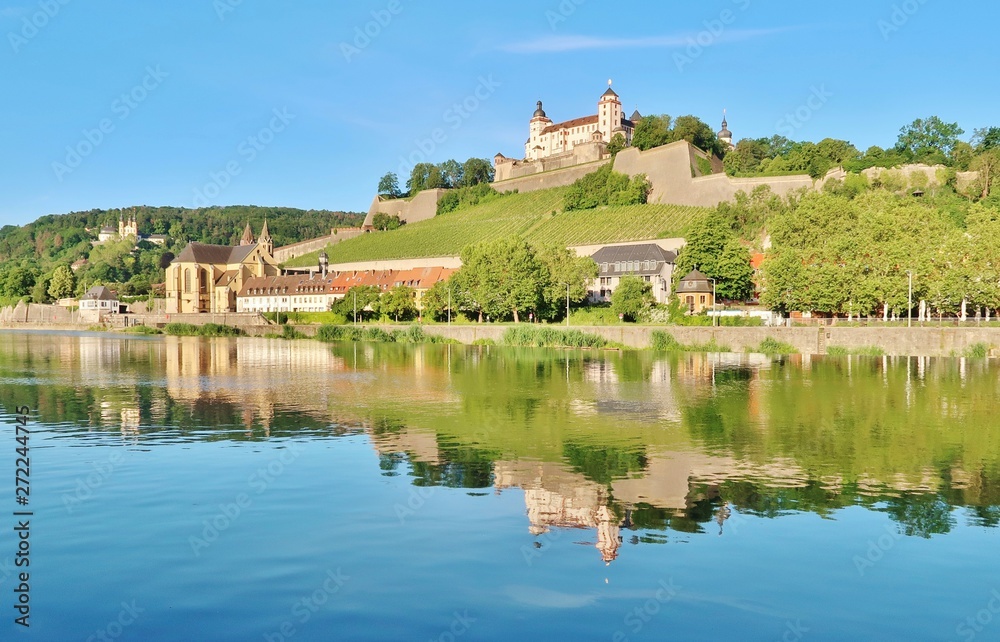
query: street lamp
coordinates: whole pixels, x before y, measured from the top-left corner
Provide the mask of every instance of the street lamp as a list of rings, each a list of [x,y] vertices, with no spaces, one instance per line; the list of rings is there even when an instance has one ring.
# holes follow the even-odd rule
[[[913,274],[911,270],[905,270],[908,275],[908,301],[907,324],[908,328],[912,327],[912,292],[913,288],[912,283]]]
[[[712,324],[714,328],[716,325],[717,310],[716,303],[716,279],[710,278],[712,282],[713,286],[713,317]]]
[[[570,325],[570,285],[568,282],[566,285],[567,290],[566,299],[566,324],[568,328]]]

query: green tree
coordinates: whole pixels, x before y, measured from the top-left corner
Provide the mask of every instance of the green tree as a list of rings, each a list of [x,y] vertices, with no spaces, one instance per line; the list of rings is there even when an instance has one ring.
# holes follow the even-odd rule
[[[1000,127],[990,127],[988,128],[976,129],[972,140],[972,144],[975,149],[980,152],[986,151],[1000,147]]]
[[[371,285],[353,287],[347,290],[343,299],[336,303],[333,310],[352,320],[356,310],[358,321],[369,320],[377,316],[380,311],[379,305],[381,292],[377,286]]]
[[[721,299],[745,301],[753,295],[753,269],[750,264],[750,252],[735,236],[727,242],[719,256],[716,264],[717,294]]]
[[[616,314],[623,315],[625,320],[633,322],[637,321],[643,312],[649,309],[654,303],[651,284],[635,275],[626,275],[621,278],[612,295],[611,304],[612,311]]]
[[[418,163],[411,171],[411,175],[407,183],[408,192],[412,196],[423,190],[430,189],[442,188],[446,187],[446,182],[441,170],[440,166],[430,163]]]
[[[598,265],[589,257],[578,257],[573,250],[558,246],[546,246],[537,251],[537,257],[544,269],[546,277],[542,292],[543,305],[538,311],[541,318],[553,320],[565,318],[567,299],[567,284],[570,304],[579,304],[586,300],[588,292],[587,286],[589,281],[597,277],[599,273]]]
[[[381,313],[393,317],[396,322],[413,318],[417,312],[415,301],[415,293],[414,289],[403,285],[399,285],[394,287],[380,297],[379,308]]]
[[[48,290],[48,294],[52,299],[56,300],[72,296],[75,289],[75,276],[72,270],[68,266],[62,265],[56,268],[53,272]]]
[[[947,123],[937,116],[932,116],[925,119],[918,118],[909,125],[902,127],[895,147],[900,151],[908,155],[911,159],[928,162],[945,162],[964,131],[957,123]]]
[[[398,178],[396,174],[392,172],[389,172],[380,179],[378,186],[378,194],[385,197],[395,199],[401,195],[400,191]]]
[[[632,145],[641,151],[644,151],[673,142],[671,129],[672,121],[670,116],[665,114],[657,116],[644,116],[635,129],[633,133]]]
[[[397,229],[406,224],[398,215],[391,215],[380,212],[374,215],[372,219],[372,226],[376,229],[382,231],[389,231]]]
[[[17,298],[29,295],[38,275],[36,271],[26,266],[12,266],[0,272],[0,296],[13,298]]]
[[[425,292],[421,298],[421,313],[424,318],[429,318],[436,321],[440,321],[447,317],[449,302],[452,298],[449,293],[449,288],[453,288],[453,284],[449,281],[439,281]]]
[[[627,144],[624,136],[620,133],[616,133],[611,139],[607,147],[607,152],[614,157],[617,153],[626,148]]]
[[[463,186],[464,174],[463,166],[453,159],[449,159],[439,166],[444,188],[457,188]]]
[[[991,195],[997,182],[1000,181],[1000,147],[990,149],[979,155],[971,163],[969,168],[973,171],[978,172],[978,178],[973,182],[974,189],[978,191],[979,198],[985,199]]]
[[[519,237],[508,237],[465,247],[461,255],[462,267],[457,275],[463,291],[475,310],[497,320],[513,317],[515,323],[520,322],[521,312],[540,309],[542,291],[547,279],[544,268],[537,259],[534,251],[528,243]]]
[[[51,275],[44,275],[46,276],[39,277],[32,288],[31,294],[32,300],[35,303],[43,304],[51,301],[48,291],[51,279]]]
[[[492,165],[488,160],[479,158],[469,158],[463,165],[461,187],[469,187],[492,182],[494,178],[494,169]]]

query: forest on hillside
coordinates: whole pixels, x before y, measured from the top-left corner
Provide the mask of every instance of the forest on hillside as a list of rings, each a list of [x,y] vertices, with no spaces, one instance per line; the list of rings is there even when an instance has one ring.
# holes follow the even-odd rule
[[[28,295],[37,303],[77,294],[95,284],[109,285],[124,295],[141,296],[148,294],[152,285],[163,281],[163,268],[190,242],[229,245],[237,245],[247,222],[257,236],[266,220],[276,247],[328,234],[333,227],[358,227],[365,217],[359,213],[249,206],[232,206],[195,209],[143,206],[118,210],[94,210],[42,217],[24,226],[6,226],[0,229],[0,303],[10,303]],[[165,246],[158,246],[144,241],[136,244],[124,240],[94,246],[100,228],[106,226],[117,228],[119,217],[127,217],[136,216],[140,235],[165,234],[170,238]],[[74,272],[69,266],[84,258],[88,262]]]

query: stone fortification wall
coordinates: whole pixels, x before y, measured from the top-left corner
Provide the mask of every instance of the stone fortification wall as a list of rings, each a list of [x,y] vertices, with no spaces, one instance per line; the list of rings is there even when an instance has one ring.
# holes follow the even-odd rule
[[[375,214],[382,213],[390,216],[397,215],[405,222],[412,223],[430,219],[437,215],[437,205],[441,198],[448,190],[440,189],[423,190],[411,199],[400,199],[384,200],[380,197],[376,196],[372,203],[363,225],[366,230],[372,226],[372,220]]]
[[[301,255],[322,250],[328,245],[335,244],[359,236],[365,232],[360,228],[334,228],[329,236],[324,236],[277,248],[273,251],[273,256],[277,262],[282,263]]]
[[[625,149],[616,156],[614,170],[629,175],[646,174],[652,186],[649,202],[654,203],[706,207],[713,207],[722,202],[733,200],[739,191],[749,192],[761,185],[769,185],[775,194],[786,195],[798,189],[814,189],[814,180],[808,176],[765,177],[759,178],[732,178],[723,173],[709,175],[696,178],[692,176],[692,146],[684,140],[642,152],[635,148]]]
[[[0,325],[30,324],[37,325],[62,325],[73,324],[82,322],[79,312],[70,310],[64,307],[52,305],[30,304],[21,301],[15,306],[8,306],[0,310]]]
[[[493,188],[500,192],[509,192],[513,191],[528,192],[567,186],[611,161],[610,157],[603,160],[551,171],[493,183]]]
[[[506,159],[495,166],[495,182],[503,182],[509,180],[594,162],[611,159],[607,152],[607,144],[602,141],[578,144],[572,151],[535,160],[522,160]]]
[[[643,152],[635,148],[623,149],[614,159],[614,170],[632,176],[645,173],[653,187],[648,202],[655,203],[705,207],[713,207],[722,202],[733,200],[739,191],[749,192],[761,185],[769,185],[775,194],[786,195],[800,189],[814,189],[817,183],[808,175],[794,176],[750,178],[731,178],[722,172],[721,163],[711,158],[714,174],[707,176],[693,177],[698,172],[696,158],[709,158],[684,140]],[[599,168],[611,159],[605,159],[595,162],[494,182],[495,190],[528,192],[566,186]]]
[[[861,172],[871,183],[880,179],[885,175],[903,184],[905,188],[910,189],[917,187],[926,188],[940,186],[945,182],[947,169],[942,165],[931,166],[923,164],[911,164],[889,169],[879,167],[874,167],[866,169]]]

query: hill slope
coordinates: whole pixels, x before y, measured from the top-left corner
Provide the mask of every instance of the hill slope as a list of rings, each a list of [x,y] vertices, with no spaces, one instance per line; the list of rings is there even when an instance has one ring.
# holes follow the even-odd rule
[[[438,216],[433,219],[407,225],[395,231],[364,235],[326,248],[331,264],[375,260],[431,257],[459,255],[465,245],[515,234],[537,244],[579,245],[629,241],[681,236],[695,220],[708,210],[670,205],[640,205],[569,212],[561,212],[566,187],[521,194],[512,194],[490,202]],[[318,253],[311,253],[288,262],[288,266],[309,266],[316,264]]]

